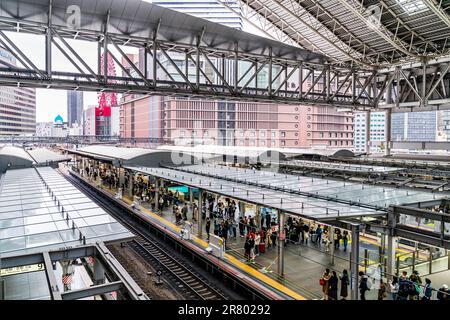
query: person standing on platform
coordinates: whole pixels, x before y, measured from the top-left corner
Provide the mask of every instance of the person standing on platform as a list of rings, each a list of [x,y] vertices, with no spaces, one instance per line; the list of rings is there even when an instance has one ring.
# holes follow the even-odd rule
[[[193,221],[197,221],[197,220],[199,216],[199,210],[197,204],[194,203],[193,208]]]
[[[359,272],[360,280],[359,284],[360,294],[360,300],[362,301],[366,301],[365,294],[368,290],[370,290],[368,286],[368,277],[361,271]]]
[[[320,224],[319,226],[318,224],[316,231],[316,235],[317,235],[316,239],[316,243],[320,245],[322,240],[322,235],[323,231]]]
[[[348,290],[349,280],[348,271],[345,269],[344,268],[342,275],[340,276],[341,284],[341,288],[340,292],[341,300],[346,300],[346,299],[348,295]]]
[[[244,237],[244,221],[243,217],[240,217],[239,220],[239,231],[240,237]]]
[[[321,286],[322,286],[322,292],[323,296],[322,300],[328,300],[329,284],[328,282],[331,277],[331,274],[329,269],[327,268],[319,281]]]
[[[270,227],[266,232],[266,236],[267,248],[270,248],[272,245],[272,230]]]
[[[328,282],[329,287],[329,291],[328,294],[329,300],[337,300],[338,290],[338,278],[336,272],[337,271],[332,271],[332,274]]]
[[[343,233],[343,237],[342,235],[343,242],[344,252],[348,251],[347,250],[348,243],[349,237],[349,235],[347,230],[344,230]]]
[[[270,213],[268,210],[265,217],[266,228],[268,231],[271,227],[271,218]]]
[[[425,285],[423,289],[423,295],[421,300],[423,300],[427,301],[431,300],[432,293],[433,289],[431,284],[431,280],[429,278],[425,278]]]
[[[211,222],[209,218],[210,217],[207,217],[205,223],[205,230],[207,235],[207,239],[209,242],[210,238],[210,230]]]
[[[182,216],[184,221],[188,220],[187,219],[187,216],[188,208],[186,204],[185,204],[182,209]]]
[[[390,292],[391,296],[391,300],[397,300],[397,296],[399,289],[398,278],[397,276],[393,276],[393,279],[388,281],[388,291]]]
[[[255,237],[255,244],[254,248],[255,256],[259,256],[259,247],[261,240],[261,238],[259,232],[256,232]]]
[[[378,291],[378,300],[384,300],[387,296],[386,284],[384,283],[382,277],[380,280],[380,283]]]

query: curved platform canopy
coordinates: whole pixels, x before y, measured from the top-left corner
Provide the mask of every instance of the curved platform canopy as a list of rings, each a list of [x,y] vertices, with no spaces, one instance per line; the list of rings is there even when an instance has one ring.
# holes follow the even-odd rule
[[[5,172],[6,170],[10,169],[27,168],[31,167],[34,161],[26,151],[21,148],[9,146],[5,146],[0,149],[0,174]]]
[[[38,166],[43,166],[56,165],[60,162],[70,161],[70,157],[65,156],[44,148],[38,148],[30,150],[24,150],[23,148],[11,146],[6,146],[0,149],[0,173],[4,173],[7,169],[31,168],[33,165]]]
[[[284,59],[323,64],[329,60],[326,56],[296,47],[241,31],[168,9],[139,0],[92,0],[88,1],[78,0],[73,0],[69,2],[65,0],[4,0],[0,2],[0,16],[9,18],[13,21],[28,22],[21,25],[21,32],[27,32],[27,24],[33,23],[42,25],[44,35],[44,27],[48,25],[49,10],[52,12],[51,21],[53,27],[65,31],[60,34],[64,37],[72,38],[75,30],[77,39],[97,42],[100,37],[104,32],[106,26],[109,37],[119,40],[123,40],[127,45],[143,47],[154,38],[156,30],[158,40],[186,47],[179,49],[184,52],[186,48],[197,44],[198,38],[201,37],[202,46],[212,49],[230,51],[236,50],[241,53],[264,56],[269,56],[270,50],[274,59]],[[80,28],[72,31],[67,25],[76,9],[80,8]],[[11,27],[4,26],[0,29],[14,31],[18,31]],[[177,50],[176,46],[170,50]]]
[[[162,150],[139,148],[129,148],[100,145],[94,145],[75,149],[66,149],[70,153],[93,159],[111,163],[116,166],[131,165],[136,165],[148,167],[157,167],[163,163],[167,165],[179,165],[196,163],[192,157],[188,156],[188,160],[182,152],[173,152]]]
[[[163,150],[176,151],[195,156],[198,159],[203,159],[207,161],[224,161],[228,162],[253,163],[259,162],[266,163],[276,163],[280,161],[284,161],[297,158],[315,158],[330,157],[341,158],[354,157],[354,153],[346,149],[335,150],[325,149],[278,148],[256,147],[225,146],[209,145],[197,145],[193,147],[189,146],[166,146],[158,146],[158,150]]]

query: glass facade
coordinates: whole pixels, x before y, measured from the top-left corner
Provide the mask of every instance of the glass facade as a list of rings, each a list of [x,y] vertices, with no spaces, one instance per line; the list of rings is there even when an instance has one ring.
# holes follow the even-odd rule
[[[437,111],[432,111],[428,112],[420,112],[398,113],[392,113],[392,128],[391,132],[393,141],[436,141],[437,131]]]

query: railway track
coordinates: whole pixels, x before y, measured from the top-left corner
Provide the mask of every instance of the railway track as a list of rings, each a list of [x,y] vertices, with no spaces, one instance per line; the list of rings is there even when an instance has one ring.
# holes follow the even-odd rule
[[[229,300],[226,296],[214,287],[212,283],[199,274],[184,261],[175,257],[173,251],[169,251],[161,242],[156,240],[145,231],[143,227],[138,225],[122,214],[120,209],[111,204],[109,200],[81,182],[67,174],[62,173],[73,185],[77,187],[93,200],[136,235],[136,239],[127,242],[127,245],[144,259],[149,264],[163,272],[163,276],[175,286],[178,292],[188,299],[199,300]]]

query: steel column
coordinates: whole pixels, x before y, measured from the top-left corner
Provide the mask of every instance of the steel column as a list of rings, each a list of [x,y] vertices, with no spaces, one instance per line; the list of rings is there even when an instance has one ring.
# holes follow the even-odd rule
[[[385,114],[385,141],[386,139],[385,154],[386,156],[390,156],[391,154],[391,147],[392,143],[391,134],[392,112],[392,110],[390,109],[386,109]]]
[[[284,277],[284,254],[285,248],[284,250],[285,241],[284,239],[286,235],[284,233],[285,217],[285,213],[281,211],[278,211],[278,266],[277,273],[282,277]]]
[[[359,300],[359,278],[358,274],[359,270],[359,237],[360,225],[352,225],[351,228],[351,271],[352,283],[351,296],[352,300]]]

